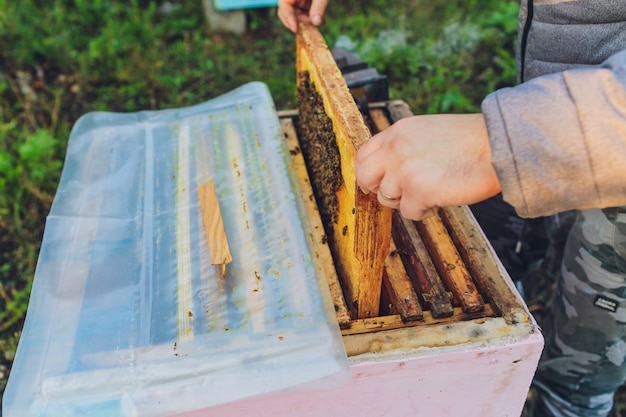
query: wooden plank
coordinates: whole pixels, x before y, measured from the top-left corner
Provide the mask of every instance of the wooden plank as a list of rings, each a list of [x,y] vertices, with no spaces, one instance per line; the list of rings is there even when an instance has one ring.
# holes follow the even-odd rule
[[[407,263],[413,272],[414,281],[418,282],[418,287],[425,291],[426,296],[424,300],[431,300],[432,287],[426,278],[425,268],[419,264],[418,258],[409,254],[404,255],[408,259]],[[383,108],[370,108],[369,112],[375,132],[380,132],[388,128],[391,124]],[[445,308],[434,307],[436,316],[440,317],[449,315],[452,307],[448,300],[444,302]],[[396,249],[396,253],[398,260],[402,267],[402,273],[409,285],[411,291],[415,294],[403,262],[402,258]],[[406,321],[402,311],[403,304],[399,296],[396,295],[396,305],[402,318]],[[420,306],[419,311],[417,320],[423,319],[423,313]],[[395,244],[393,239],[391,243],[392,251],[390,257],[394,254]],[[444,299],[448,298],[442,285],[440,287]],[[436,296],[437,300],[436,304],[441,305],[440,298]],[[407,241],[404,241],[405,247],[409,246]],[[400,216],[397,212],[393,216]],[[435,274],[433,269],[431,274]],[[410,295],[407,300],[411,300]],[[402,236],[408,236],[406,233]],[[441,314],[444,309],[445,313]],[[413,252],[416,249],[412,248]]]
[[[454,244],[436,211],[433,216],[416,223],[421,236],[425,239],[431,256],[440,275],[452,292],[456,303],[462,305],[466,312],[472,312],[481,311],[484,306],[484,302]],[[413,115],[406,103],[396,102],[389,106],[389,110],[395,121]],[[374,109],[371,116],[376,120],[383,119],[379,116],[376,118]],[[380,113],[383,110],[375,110]],[[380,126],[385,128],[384,124]]]
[[[232,256],[230,251],[217,196],[213,182],[210,181],[199,186],[197,190],[200,204],[202,217],[210,254],[211,264],[216,265],[224,265],[232,261]]]
[[[374,126],[379,133],[389,127],[391,124],[386,114],[385,113],[384,109],[378,108],[370,108],[369,112]]]
[[[439,210],[442,219],[447,226],[448,232],[466,265],[483,294],[487,296],[497,314],[501,315],[510,323],[528,322],[529,318],[525,308],[520,302],[515,291],[506,279],[506,271],[499,264],[497,259],[486,238],[480,229],[467,206],[459,206],[445,208]],[[393,122],[413,115],[407,103],[400,100],[388,102],[386,108]]]
[[[511,324],[526,322],[530,320],[525,308],[521,303],[514,288],[503,278],[506,274],[504,268],[498,265],[497,259],[486,238],[477,225],[469,209],[465,206],[457,206],[440,209],[442,219],[448,227],[450,234],[478,285],[487,296],[495,311]]]
[[[370,138],[370,133],[324,40],[317,28],[309,24],[301,24],[296,37],[296,61],[299,97],[300,121],[302,125],[309,102],[316,95],[320,95],[324,113],[330,118],[339,156],[337,165],[323,169],[327,173],[340,172],[340,183],[328,191],[330,186],[317,186],[315,176],[311,175],[315,192],[332,192],[331,198],[336,198],[336,205],[331,220],[326,224],[329,240],[335,256],[335,263],[344,287],[344,291],[349,306],[358,318],[377,317],[379,309],[384,261],[388,254],[391,235],[391,210],[377,203],[376,195],[362,193],[357,185],[354,167],[357,149]],[[313,134],[299,137],[307,162],[311,161],[310,154],[318,155],[322,152],[329,152],[328,148],[309,152],[302,141],[315,141],[317,135]]]
[[[385,268],[383,278],[383,284],[387,289],[391,299],[390,302],[394,305],[404,322],[418,321],[423,319],[423,312],[416,294],[411,282],[406,273],[403,263],[393,241],[390,243],[390,253],[385,262]]]
[[[351,336],[363,334],[369,334],[382,331],[398,329],[417,328],[425,326],[432,326],[449,323],[458,323],[474,319],[495,317],[495,313],[490,304],[486,303],[483,312],[466,313],[459,307],[455,307],[452,315],[445,317],[434,317],[431,311],[423,311],[423,318],[419,323],[413,322],[405,322],[402,318],[400,314],[391,315],[365,319],[357,319],[352,321],[352,325],[350,329],[341,330],[342,336]]]
[[[314,234],[311,238],[315,250],[315,254],[322,265],[329,287],[339,325],[341,329],[346,329],[350,327],[350,317],[342,291],[324,230],[308,176],[306,165],[300,149],[296,131],[291,118],[282,118],[280,121],[290,153],[295,173],[298,179],[304,203]]]
[[[419,289],[424,300],[428,305],[433,316],[437,318],[448,317],[452,315],[454,311],[450,296],[442,282],[426,248],[413,222],[402,217],[398,212],[394,212],[393,217],[393,236],[408,275],[413,281],[416,289]]]
[[[403,118],[414,116],[410,108],[406,102],[398,100],[389,103],[387,107],[391,119],[393,123],[394,123]]]
[[[484,302],[469,273],[447,230],[436,210],[433,215],[419,222],[415,223],[428,249],[440,276],[453,294],[454,300],[462,306],[465,312],[476,312],[481,311],[484,307]]]

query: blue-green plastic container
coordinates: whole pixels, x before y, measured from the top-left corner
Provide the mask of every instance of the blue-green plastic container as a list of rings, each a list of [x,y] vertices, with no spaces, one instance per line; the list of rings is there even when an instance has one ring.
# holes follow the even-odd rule
[[[214,3],[217,10],[231,10],[249,8],[268,7],[277,6],[278,2],[277,0],[215,0]]]

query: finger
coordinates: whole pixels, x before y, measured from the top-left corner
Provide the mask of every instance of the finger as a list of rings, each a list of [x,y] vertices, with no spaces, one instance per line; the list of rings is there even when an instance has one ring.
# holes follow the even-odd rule
[[[291,32],[296,33],[297,33],[298,25],[297,19],[294,14],[290,16],[286,17],[284,22],[283,23]]]
[[[434,215],[434,211],[438,207],[430,205],[432,204],[426,200],[425,196],[421,193],[414,193],[405,193],[401,199],[398,209],[403,217],[411,220],[420,221],[425,219]]]
[[[432,208],[409,203],[407,198],[407,201],[403,201],[401,200],[398,208],[401,214],[404,218],[416,221],[420,221],[432,216],[433,214],[433,210]]]
[[[421,219],[422,220],[432,217],[435,215],[438,209],[438,207],[431,207],[425,210]]]
[[[291,31],[295,33],[297,32],[297,23],[296,12],[292,4],[291,4],[286,1],[280,1],[278,5],[278,16],[282,23],[286,27]]]
[[[329,0],[313,0],[310,7],[309,14],[310,21],[316,26],[320,26],[324,23],[324,19],[325,13]]]
[[[363,145],[358,150],[355,161],[355,170],[358,184],[364,192],[377,192],[379,184],[383,177],[385,170],[380,160],[381,156],[381,151],[387,139],[383,132],[372,137]]]
[[[358,149],[356,157],[356,162],[357,166],[375,152],[379,150],[386,141],[385,137],[384,132],[378,134],[373,136],[364,144]]]
[[[402,196],[402,191],[397,182],[390,173],[386,173],[380,182],[379,187],[377,192],[378,200],[382,205],[393,208],[399,208]]]
[[[434,214],[433,208],[419,209],[411,208],[413,209],[403,210],[401,206],[399,209],[402,216],[408,219],[416,221],[422,221],[427,219],[433,216]]]
[[[400,207],[401,202],[401,198],[391,197],[385,194],[379,189],[377,193],[377,198],[379,203],[384,206],[394,209],[396,209]]]
[[[356,168],[356,179],[359,186],[364,192],[378,192],[380,182],[385,174],[385,170],[382,164],[377,161],[377,155],[373,154],[369,158],[362,161]]]

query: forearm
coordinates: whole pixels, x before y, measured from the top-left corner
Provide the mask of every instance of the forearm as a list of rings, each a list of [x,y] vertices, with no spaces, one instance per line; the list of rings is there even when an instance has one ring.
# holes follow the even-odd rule
[[[573,209],[626,205],[626,52],[615,56],[602,67],[569,71],[538,78],[514,88],[500,90],[487,97],[483,103],[483,110],[487,123],[492,151],[492,161],[502,186],[504,198],[515,207],[519,214],[526,217],[535,217]]]

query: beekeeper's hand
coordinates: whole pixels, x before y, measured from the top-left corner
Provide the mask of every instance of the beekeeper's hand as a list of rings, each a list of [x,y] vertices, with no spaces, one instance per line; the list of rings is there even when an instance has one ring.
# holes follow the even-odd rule
[[[357,153],[356,172],[357,182],[363,191],[377,193],[381,204],[394,208],[398,208],[403,216],[410,219],[420,220],[430,215],[433,208],[477,203],[501,192],[501,186],[491,162],[491,149],[483,114],[443,114],[413,116],[397,122],[387,129],[371,138]]]
[[[316,26],[321,26],[324,22],[324,16],[329,0],[279,0],[278,5],[278,15],[283,24],[290,30],[295,33],[297,30],[299,22],[309,22]]]

